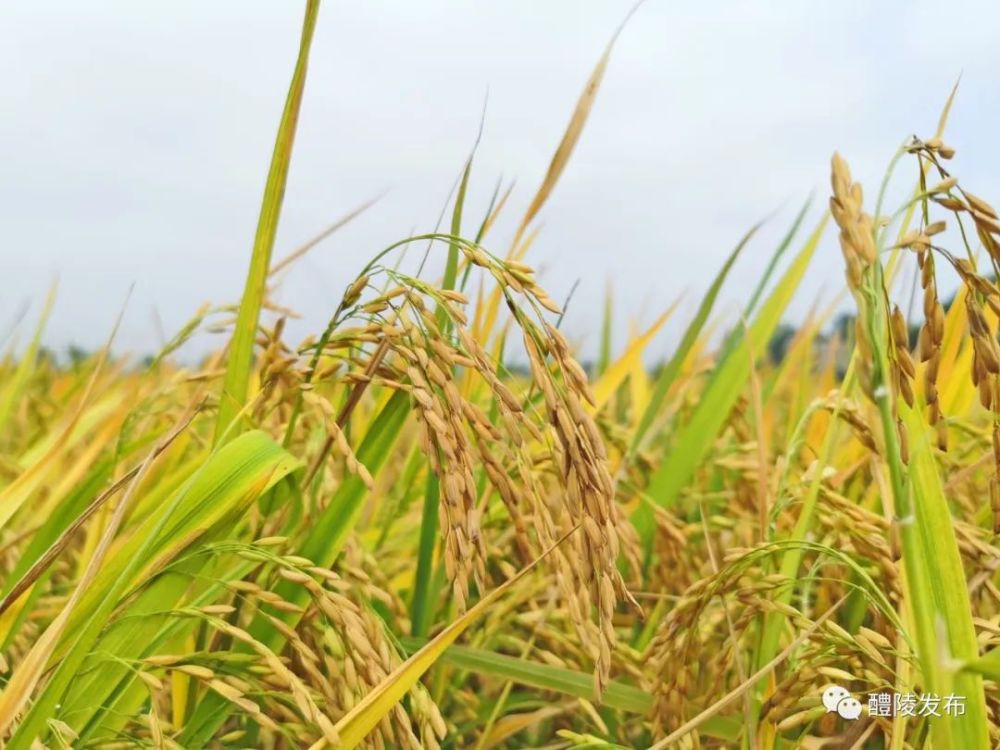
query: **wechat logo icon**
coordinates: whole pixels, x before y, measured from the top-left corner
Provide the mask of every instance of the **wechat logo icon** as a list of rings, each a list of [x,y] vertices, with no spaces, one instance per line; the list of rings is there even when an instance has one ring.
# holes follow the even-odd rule
[[[839,685],[829,685],[822,691],[822,702],[828,713],[836,713],[841,717],[847,720],[855,720],[860,717],[862,710],[862,704],[851,695],[849,691]]]

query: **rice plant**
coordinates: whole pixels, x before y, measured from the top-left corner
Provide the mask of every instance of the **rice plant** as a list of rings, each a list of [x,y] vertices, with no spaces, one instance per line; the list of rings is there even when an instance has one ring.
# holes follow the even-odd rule
[[[312,246],[275,262],[274,245],[319,4],[308,0],[299,52],[274,147],[243,295],[237,304],[200,309],[157,356],[140,365],[111,356],[111,344],[78,362],[61,363],[41,351],[51,294],[28,347],[4,353],[0,369],[0,745],[7,748],[654,748],[989,748],[1000,743],[1000,579],[1000,346],[1000,217],[947,168],[954,151],[943,139],[950,99],[932,136],[904,140],[873,200],[834,155],[828,211],[802,208],[734,321],[714,310],[718,292],[756,232],[741,238],[697,307],[673,306],[616,352],[610,341],[610,299],[598,359],[588,369],[560,328],[564,312],[527,261],[537,222],[579,140],[613,48],[609,45],[587,83],[541,185],[504,244],[507,195],[498,190],[486,216],[469,217],[464,198],[476,164],[470,155],[451,205],[450,231],[433,229],[372,252],[337,299],[325,328],[300,343],[287,340],[285,311],[273,302],[279,274]],[[803,321],[777,357],[771,349],[784,314],[827,236],[839,238],[853,310],[835,327],[833,307]],[[226,331],[227,345],[194,367],[182,356],[187,339],[207,327]],[[672,313],[690,319],[677,347],[652,368],[650,342]],[[406,251],[440,259],[443,275],[406,273],[398,260]],[[913,185],[903,206],[886,206],[892,181]],[[937,281],[946,268],[961,282],[949,300]]]

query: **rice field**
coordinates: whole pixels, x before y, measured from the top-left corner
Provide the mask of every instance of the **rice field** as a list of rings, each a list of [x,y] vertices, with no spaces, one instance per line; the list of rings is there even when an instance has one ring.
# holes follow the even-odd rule
[[[70,363],[42,350],[50,296],[28,347],[6,349],[0,363],[0,746],[6,748],[431,748],[987,748],[1000,746],[1000,547],[1000,346],[1000,216],[950,171],[946,104],[935,132],[903,141],[880,185],[860,186],[839,154],[831,159],[828,205],[806,205],[775,249],[746,233],[696,305],[675,306],[619,347],[595,330],[599,355],[586,365],[561,330],[564,301],[550,298],[530,262],[537,224],[594,106],[612,46],[599,59],[525,216],[512,215],[501,190],[481,217],[464,206],[476,159],[470,154],[443,228],[411,236],[358,262],[356,280],[338,293],[326,327],[302,342],[287,339],[287,311],[272,301],[283,271],[312,247],[272,257],[318,6],[308,0],[299,52],[274,147],[257,230],[241,299],[201,309],[150,362],[113,357],[110,346]],[[839,237],[851,314],[834,326],[835,307],[816,311],[773,353],[786,309],[810,270],[823,236]],[[734,263],[747,249],[772,255],[765,274],[748,286],[740,319],[725,319],[714,303]],[[188,340],[207,328],[225,331],[226,345],[195,366],[183,364]],[[684,335],[653,367],[648,345],[671,315],[684,319]],[[408,274],[399,263],[405,252],[443,260],[444,273]],[[887,205],[889,183],[907,187],[903,205]],[[938,273],[958,278],[958,292],[939,290]]]

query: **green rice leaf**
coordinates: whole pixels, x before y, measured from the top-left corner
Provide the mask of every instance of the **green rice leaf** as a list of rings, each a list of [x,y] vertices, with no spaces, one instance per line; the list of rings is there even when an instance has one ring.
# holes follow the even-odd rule
[[[216,424],[215,443],[220,442],[230,426],[246,403],[248,394],[254,347],[261,310],[263,304],[273,248],[279,220],[301,103],[304,90],[310,50],[319,8],[319,0],[307,0],[298,57],[278,130],[265,189],[247,277],[234,332],[232,338]],[[235,425],[237,435],[243,428],[239,425]]]

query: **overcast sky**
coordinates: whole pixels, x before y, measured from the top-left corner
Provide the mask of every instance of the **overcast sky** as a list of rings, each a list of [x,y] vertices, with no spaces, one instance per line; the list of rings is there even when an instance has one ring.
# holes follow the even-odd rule
[[[632,320],[648,322],[682,292],[693,306],[736,240],[757,220],[781,208],[743,259],[724,296],[731,308],[747,295],[779,236],[811,191],[826,202],[829,155],[839,149],[872,193],[893,150],[909,133],[931,136],[942,104],[959,73],[963,76],[947,140],[958,148],[955,169],[972,192],[1000,201],[997,125],[1000,120],[1000,9],[988,3],[890,2],[687,2],[648,0],[619,39],[591,118],[561,183],[539,218],[544,228],[528,260],[544,268],[543,281],[557,300],[581,281],[565,326],[577,338],[597,332],[603,289],[610,278],[618,298],[619,340]],[[28,301],[27,331],[55,274],[61,283],[47,338],[51,346],[100,345],[134,282],[118,348],[148,352],[158,347],[154,307],[170,335],[203,303],[235,301],[241,291],[273,139],[298,42],[303,4],[286,0],[57,1],[7,0],[0,9],[0,64],[3,98],[0,137],[0,335]],[[410,232],[431,230],[474,138],[487,89],[488,107],[466,214],[476,225],[498,178],[518,181],[507,216],[490,243],[503,251],[545,170],[591,67],[633,0],[325,1],[321,11],[275,255],[282,256],[354,206],[388,188],[380,203],[297,265],[286,279],[279,299],[305,315],[292,331],[301,335],[322,327],[346,284],[373,253]],[[830,236],[789,316],[801,315],[819,295],[828,300],[842,287],[842,260]],[[657,345],[668,348],[682,320]]]

